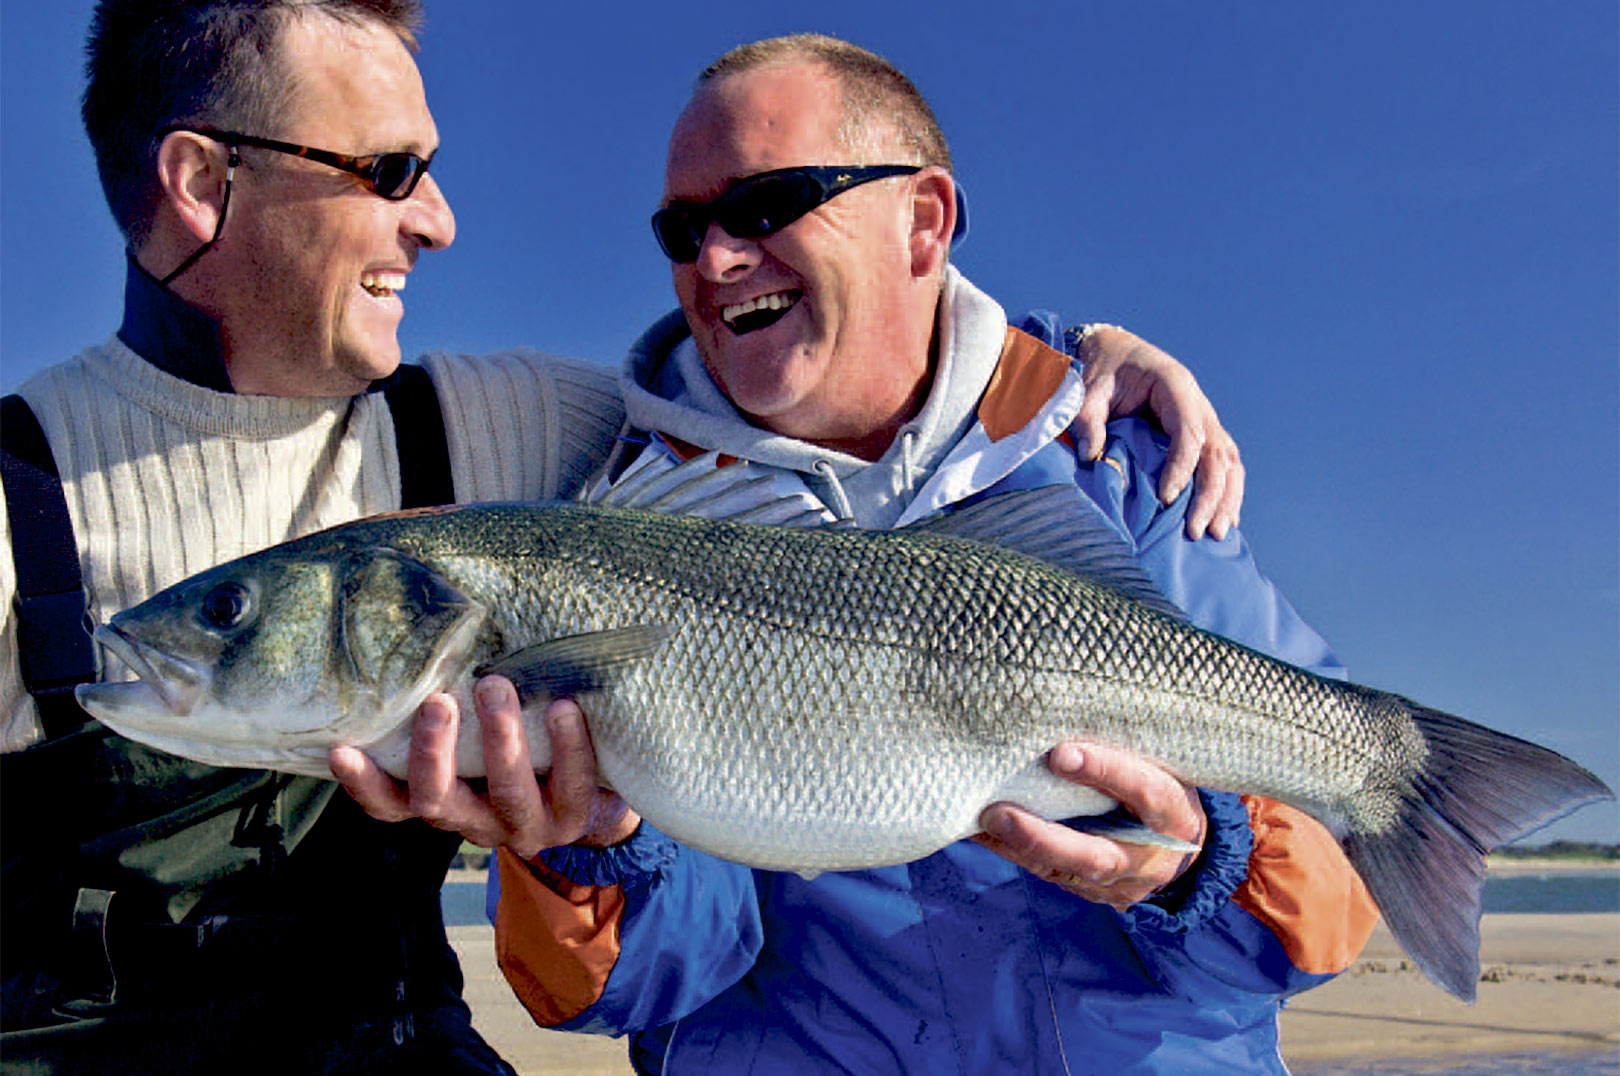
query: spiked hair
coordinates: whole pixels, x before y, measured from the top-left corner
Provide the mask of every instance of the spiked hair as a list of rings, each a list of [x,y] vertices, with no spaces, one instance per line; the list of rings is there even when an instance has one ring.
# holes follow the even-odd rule
[[[274,132],[276,119],[285,113],[297,88],[290,85],[280,48],[281,34],[291,19],[322,16],[355,26],[372,19],[394,32],[414,52],[421,18],[421,0],[100,0],[94,11],[86,43],[86,84],[80,112],[95,155],[104,193],[117,224],[133,247],[146,240],[161,193],[156,174],[157,133],[171,124],[188,123],[260,133]]]

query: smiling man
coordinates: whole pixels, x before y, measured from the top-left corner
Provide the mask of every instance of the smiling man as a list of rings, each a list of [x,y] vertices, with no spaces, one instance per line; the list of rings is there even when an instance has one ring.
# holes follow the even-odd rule
[[[200,120],[172,125],[156,148],[156,179],[171,197],[163,201],[134,260],[152,275],[166,275],[172,292],[217,323],[226,374],[235,393],[248,395],[349,397],[395,372],[401,357],[397,334],[404,310],[401,293],[421,251],[447,248],[456,234],[453,213],[427,169],[439,140],[414,60],[398,33],[374,19],[333,26],[330,16],[288,18],[277,43],[281,70],[291,89],[288,113],[255,129],[282,132],[296,143],[218,129]],[[334,164],[341,155],[305,147],[355,147],[369,154]],[[223,201],[221,176],[231,172],[230,203]]]
[[[1372,930],[1373,908],[1331,836],[1309,819],[1277,804],[1187,788],[1145,759],[1095,744],[1055,744],[1047,761],[1057,775],[1107,792],[1154,830],[1200,845],[1198,856],[1120,842],[997,803],[983,812],[984,833],[910,864],[814,876],[752,870],[685,849],[603,797],[565,820],[531,774],[511,686],[494,677],[479,686],[488,796],[454,781],[454,707],[417,726],[408,795],[393,806],[501,847],[497,938],[506,977],[540,1023],[632,1036],[631,1063],[645,1073],[1285,1073],[1276,1042],[1280,1000],[1344,968]],[[832,38],[805,34],[740,46],[705,71],[671,134],[663,204],[652,220],[681,304],[633,346],[622,383],[633,428],[602,481],[637,481],[708,449],[735,457],[828,518],[890,528],[996,493],[1066,482],[1119,533],[1160,588],[1199,625],[1320,672],[1339,671],[1333,655],[1259,573],[1240,534],[1195,537],[1185,497],[1167,505],[1154,495],[1168,458],[1163,438],[1140,418],[1110,423],[1098,462],[1084,449],[1083,378],[1075,353],[1086,338],[1041,315],[1015,321],[947,261],[961,214],[943,136],[916,88],[881,57]],[[333,759],[361,800],[386,815],[387,793],[352,750]],[[578,731],[578,711],[554,702],[551,728]]]
[[[72,706],[74,680],[128,675],[114,660],[99,671],[79,619],[102,620],[186,575],[245,552],[364,515],[453,499],[540,498],[571,493],[611,444],[623,412],[610,376],[600,368],[523,351],[477,358],[437,354],[401,371],[398,335],[406,284],[420,257],[455,240],[455,219],[429,168],[441,141],[413,58],[416,0],[105,0],[91,25],[83,114],[110,207],[129,244],[126,310],[117,335],[36,376],[4,404],[6,548],[0,555],[0,753],[4,863],[0,1057],[28,1072],[208,1073],[511,1073],[473,1028],[439,910],[439,887],[459,840],[419,824],[391,827],[367,818],[332,782],[194,765],[111,735]]]
[[[0,797],[4,874],[0,881],[0,1057],[29,1072],[509,1073],[472,1028],[439,911],[438,890],[459,838],[418,824],[392,827],[370,820],[331,782],[197,766],[108,734],[72,704],[74,683],[129,675],[114,659],[99,668],[81,621],[100,621],[188,575],[234,556],[365,515],[451,500],[536,500],[572,494],[613,444],[624,410],[606,369],[524,350],[479,357],[436,354],[399,366],[403,289],[421,254],[451,244],[456,223],[430,168],[440,140],[413,56],[416,0],[102,0],[91,25],[83,113],[110,208],[129,244],[125,316],[115,336],[35,376],[3,404],[5,512],[0,517]],[[1220,478],[1231,443],[1182,368],[1123,333],[1089,372],[1105,381],[1131,364],[1169,395],[1154,402],[1169,423],[1188,422],[1189,467],[1204,445],[1217,527],[1239,500]],[[576,728],[558,737],[559,788],[575,777],[579,803],[596,803],[586,742]],[[1132,386],[1096,397],[1132,409]]]

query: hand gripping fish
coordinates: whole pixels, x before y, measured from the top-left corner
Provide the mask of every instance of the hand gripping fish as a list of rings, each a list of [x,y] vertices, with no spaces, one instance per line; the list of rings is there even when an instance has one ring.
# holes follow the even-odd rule
[[[549,765],[542,713],[550,696],[577,695],[587,716],[602,779],[658,828],[693,847],[757,868],[808,872],[907,863],[976,832],[983,807],[1007,799],[1050,819],[1100,814],[1114,801],[1049,773],[1045,752],[1071,737],[1132,749],[1196,786],[1272,797],[1306,811],[1335,831],[1399,942],[1433,980],[1465,1001],[1476,994],[1483,853],[1572,808],[1613,794],[1596,776],[1552,751],[1374,689],[1314,675],[1187,624],[1147,581],[1114,531],[1079,492],[1065,486],[1005,495],[893,532],[871,532],[800,517],[801,504],[772,498],[747,509],[756,482],[699,459],[644,489],[622,487],[601,504],[478,505],[404,513],[345,524],[212,568],[114,616],[95,638],[141,679],[79,687],[81,704],[119,734],[198,761],[326,776],[330,746],[360,745],[394,776],[404,776],[413,712],[430,691],[451,690],[467,715],[458,754],[464,777],[484,771],[469,688],[478,670],[509,674],[525,699],[537,770]],[[700,505],[720,519],[679,515]]]

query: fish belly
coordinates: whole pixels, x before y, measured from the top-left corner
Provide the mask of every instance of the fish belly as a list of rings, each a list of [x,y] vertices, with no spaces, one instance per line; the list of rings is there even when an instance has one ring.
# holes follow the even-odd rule
[[[806,872],[859,869],[912,861],[979,831],[979,814],[991,803],[1008,799],[1051,819],[1099,813],[1114,807],[1112,798],[1053,776],[1044,762],[1057,730],[1032,718],[1025,700],[946,674],[947,691],[933,658],[900,648],[791,636],[770,640],[747,636],[705,645],[706,655],[676,642],[670,655],[631,674],[620,688],[589,704],[597,762],[605,779],[649,822],[687,845],[757,868]],[[1008,710],[1001,722],[966,721],[960,708]]]

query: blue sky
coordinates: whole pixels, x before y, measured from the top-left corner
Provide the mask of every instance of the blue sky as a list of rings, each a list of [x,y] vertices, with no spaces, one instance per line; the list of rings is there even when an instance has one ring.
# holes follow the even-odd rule
[[[1620,14],[1611,0],[1417,0],[1358,3],[1045,2],[771,5],[538,4],[505,0],[429,0],[421,63],[444,146],[433,168],[459,217],[456,245],[425,257],[406,294],[405,351],[532,346],[615,364],[636,331],[672,304],[669,280],[645,220],[659,197],[665,137],[696,71],[729,45],[804,28],[840,34],[890,56],[936,105],[970,200],[974,230],[956,263],[1014,312],[1037,306],[1132,327],[1193,366],[1241,443],[1250,474],[1243,524],[1263,567],[1362,680],[1561,749],[1620,788],[1620,109]],[[117,326],[123,274],[120,242],[103,205],[76,112],[88,2],[3,2],[0,20],[0,388],[107,335]],[[1593,807],[1541,835],[1620,840],[1620,812]]]

